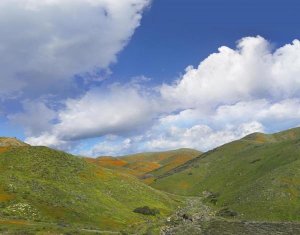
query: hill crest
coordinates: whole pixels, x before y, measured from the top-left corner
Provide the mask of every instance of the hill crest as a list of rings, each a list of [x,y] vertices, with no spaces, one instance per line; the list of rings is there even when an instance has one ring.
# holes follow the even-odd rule
[[[23,142],[16,138],[10,137],[0,137],[0,147],[15,147],[28,146],[30,145]]]

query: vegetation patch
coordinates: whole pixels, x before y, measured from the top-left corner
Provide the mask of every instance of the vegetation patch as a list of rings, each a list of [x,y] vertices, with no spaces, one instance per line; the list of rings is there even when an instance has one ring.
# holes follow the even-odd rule
[[[226,144],[206,153],[188,162],[154,181],[151,185],[157,189],[184,196],[199,196],[206,190],[214,193],[205,196],[205,201],[216,207],[216,210],[222,210],[225,206],[239,213],[236,217],[243,220],[260,221],[300,221],[299,210],[300,212],[300,170],[300,128],[290,130],[270,135],[258,134],[253,134],[242,139]],[[183,188],[180,182],[185,182],[191,186]],[[221,194],[215,196],[215,191]],[[263,136],[264,141],[261,141]]]
[[[96,159],[88,158],[84,159],[89,163],[94,164],[99,167],[103,167],[111,169],[116,169],[120,172],[126,173],[142,179],[144,183],[149,184],[153,183],[156,178],[181,165],[201,155],[201,152],[191,149],[180,149],[176,150],[162,152],[156,152],[142,153],[124,156],[118,157],[108,157],[104,156]],[[143,178],[143,176],[149,174],[153,175],[153,179]]]
[[[0,202],[5,202],[13,199],[15,197],[13,195],[5,193],[0,193]]]
[[[222,209],[216,213],[217,216],[226,217],[234,217],[238,215],[238,213],[228,208],[224,208]]]
[[[220,195],[219,193],[210,192],[208,191],[204,191],[203,194],[205,197],[205,201],[206,201],[215,205],[217,204],[218,200],[218,199]]]
[[[131,235],[136,228],[143,228],[147,226],[146,219],[143,214],[134,213],[133,209],[139,207],[143,203],[151,208],[159,208],[162,216],[166,216],[174,210],[180,202],[176,201],[177,197],[151,188],[139,181],[136,177],[89,163],[83,159],[60,151],[56,151],[45,147],[22,146],[10,148],[7,152],[0,153],[0,215],[3,220],[26,220],[30,225],[39,223],[42,227],[48,224],[51,228],[58,225],[58,230],[67,230],[71,228],[86,228],[95,231],[112,231],[117,232],[126,228]],[[154,223],[160,219],[154,216],[150,219]],[[6,226],[1,224],[0,229]]]
[[[10,205],[7,207],[2,211],[4,215],[12,216],[21,219],[29,219],[34,220],[39,218],[40,217],[38,211],[30,205],[26,203],[16,203],[18,204],[14,204]]]
[[[252,161],[249,163],[253,164],[257,162],[261,161],[261,159],[256,159]]]
[[[149,215],[154,216],[161,213],[160,212],[158,209],[154,208],[150,208],[147,206],[143,206],[145,207],[139,207],[133,210],[133,212],[145,215]]]
[[[1,153],[5,152],[9,150],[9,147],[0,147],[0,153]]]

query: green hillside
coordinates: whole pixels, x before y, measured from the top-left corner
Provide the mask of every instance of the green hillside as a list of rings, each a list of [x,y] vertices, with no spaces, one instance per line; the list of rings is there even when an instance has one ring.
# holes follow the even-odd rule
[[[300,127],[272,135],[267,135],[260,133],[255,133],[237,141],[225,145],[208,152],[165,174],[151,184],[155,188],[182,195],[204,196],[209,204],[219,210],[223,208],[228,208],[238,214],[238,218],[252,220],[287,221],[300,221]]]
[[[159,217],[168,215],[178,204],[175,198],[147,186],[134,177],[90,164],[84,160],[66,153],[43,147],[35,147],[27,146],[13,147],[2,145],[0,153],[0,229],[5,229],[6,226],[29,226],[41,223],[49,226],[78,227],[77,232],[84,228],[99,230],[119,231],[125,229],[143,229],[146,221],[155,223]],[[132,212],[138,207],[145,206],[159,210],[160,214],[156,216],[147,216]]]
[[[33,147],[13,138],[0,138],[0,233],[17,231],[11,234],[42,234],[83,234],[93,233],[108,234],[121,231],[126,234],[152,234],[158,234],[161,229],[165,231],[181,231],[169,234],[186,234],[190,231],[195,231],[200,228],[204,231],[244,231],[248,229],[247,222],[252,223],[252,231],[259,229],[266,230],[278,226],[284,230],[286,225],[281,222],[300,222],[300,127],[271,135],[255,133],[202,154],[195,150],[185,149],[156,153],[143,153],[118,158],[106,157],[95,159],[81,158],[45,147]],[[300,231],[300,224],[290,224],[294,231]],[[279,221],[275,224],[271,223],[265,224],[265,221]],[[143,215],[144,211],[152,215]]]

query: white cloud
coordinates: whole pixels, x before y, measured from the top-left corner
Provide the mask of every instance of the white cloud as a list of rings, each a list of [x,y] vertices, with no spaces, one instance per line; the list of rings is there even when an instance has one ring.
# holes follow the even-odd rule
[[[98,136],[109,134],[121,134],[137,129],[146,123],[150,122],[153,117],[152,114],[155,104],[144,98],[140,92],[132,88],[113,86],[110,91],[93,90],[84,95],[82,98],[75,100],[68,100],[66,104],[66,109],[59,114],[59,119],[60,123],[56,127],[63,136],[68,139],[74,139]]]
[[[116,56],[127,43],[140,23],[142,10],[149,4],[150,0],[31,0],[0,0],[0,22],[1,28],[0,39],[0,96],[23,91],[28,96],[38,93],[62,91],[74,85],[70,81],[74,75],[88,72],[92,73],[99,69],[107,69],[110,64],[116,61]]]
[[[211,110],[222,104],[233,104],[242,101],[250,101],[254,99],[266,99],[274,102],[282,99],[299,97],[300,87],[300,43],[297,39],[291,44],[285,46],[273,52],[269,43],[263,37],[250,37],[240,40],[236,50],[224,46],[219,48],[219,52],[211,55],[200,64],[198,68],[188,67],[185,75],[176,83],[172,85],[165,85],[161,87],[162,96],[171,102],[176,101],[182,107],[196,108],[201,106],[202,110]]]
[[[58,111],[59,122],[40,136],[35,136],[35,140],[42,140],[49,136],[60,144],[60,141],[67,142],[92,137],[106,136],[112,134],[117,135],[118,139],[108,139],[94,146],[89,152],[95,156],[106,152],[116,154],[138,151],[149,151],[183,147],[189,147],[201,150],[207,150],[257,131],[278,131],[300,125],[300,42],[297,40],[274,51],[270,43],[261,37],[248,37],[239,41],[236,49],[221,47],[218,52],[211,55],[196,68],[188,67],[185,73],[180,80],[173,84],[165,84],[161,86],[159,94],[148,88],[132,83],[126,86],[117,86],[105,93],[99,90],[91,91],[80,98],[67,101],[65,109]],[[122,144],[129,140],[129,144]]]
[[[156,149],[161,150],[181,148],[186,147],[198,149],[205,151],[228,142],[244,137],[244,136],[254,132],[263,132],[263,127],[260,123],[256,122],[251,122],[249,123],[244,123],[237,126],[228,125],[218,130],[213,130],[210,126],[198,124],[189,128],[180,128],[176,126],[172,126],[163,132],[161,133],[153,133],[159,136],[153,136],[147,143],[147,149]]]
[[[57,142],[61,145],[60,139],[65,143],[67,141],[71,141],[113,134],[121,135],[124,134],[133,133],[140,129],[144,129],[147,124],[151,123],[158,109],[156,101],[152,100],[136,87],[130,87],[115,85],[106,90],[100,89],[95,89],[88,92],[83,96],[77,99],[70,99],[66,101],[65,108],[58,113],[57,123],[53,125],[50,129],[46,129],[33,137],[27,139],[28,143],[34,144],[38,143],[42,144],[49,136],[55,136],[50,139],[57,141],[51,141],[51,146],[55,146],[55,142]]]
[[[28,136],[34,136],[39,134],[44,131],[49,129],[52,125],[52,123],[56,118],[57,113],[53,110],[46,106],[44,102],[40,101],[27,101],[23,102],[23,112],[12,115],[9,116],[9,118],[13,123],[18,124],[24,127],[25,129],[25,134]]]
[[[214,122],[219,123],[231,122],[232,123],[247,122],[245,121],[256,120],[264,123],[267,127],[270,122],[279,126],[282,121],[286,120],[297,122],[298,119],[300,123],[300,99],[294,98],[296,99],[286,99],[274,103],[269,101],[265,99],[261,100],[256,100],[244,102],[239,102],[233,105],[225,105],[218,107],[214,116]]]
[[[234,140],[244,137],[244,136],[254,132],[263,132],[264,130],[263,126],[257,122],[244,123],[237,126],[228,125],[218,130],[214,130],[209,126],[200,124],[189,127],[178,127],[175,122],[174,125],[170,125],[170,122],[165,126],[162,120],[158,124],[151,128],[142,136],[138,136],[130,138],[120,138],[102,141],[101,141],[93,146],[87,151],[82,151],[81,154],[91,156],[101,156],[105,155],[118,156],[135,152],[154,151],[161,151],[188,147],[205,151]]]
[[[25,142],[26,142],[34,146],[46,146],[61,149],[67,150],[71,150],[70,147],[71,145],[72,147],[72,143],[63,140],[58,138],[56,135],[54,135],[47,133],[45,133],[37,137],[33,136],[27,138]]]
[[[99,143],[95,145],[90,149],[88,151],[84,151],[80,152],[81,155],[86,156],[96,156],[94,157],[103,156],[120,156],[120,153],[124,153],[132,151],[132,140],[128,138],[125,138],[120,141],[118,140],[109,140],[109,139],[102,141]]]

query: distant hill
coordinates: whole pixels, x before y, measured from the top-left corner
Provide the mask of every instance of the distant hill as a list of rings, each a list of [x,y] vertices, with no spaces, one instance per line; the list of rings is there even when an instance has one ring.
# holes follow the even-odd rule
[[[300,138],[300,128],[294,128],[292,129],[287,130],[277,133],[273,134],[255,133],[249,135],[243,138],[242,140],[246,140],[251,141],[263,143],[270,143],[279,142],[287,140],[296,140]]]
[[[161,152],[152,152],[135,154],[118,157],[100,157],[96,159],[92,159],[88,158],[87,161],[95,164],[99,166],[108,168],[113,169],[117,169],[120,171],[142,178],[145,183],[151,183],[157,177],[169,171],[202,154],[202,153],[196,150],[184,148],[176,150]]]
[[[8,151],[10,149],[17,147],[24,147],[29,146],[29,145],[21,141],[16,138],[2,137],[0,137],[0,153],[2,153]]]
[[[0,138],[0,233],[15,231],[11,234],[34,234],[39,231],[43,234],[109,234],[121,231],[125,234],[159,234],[161,228],[184,231],[180,234],[189,234],[181,228],[193,227],[197,230],[199,223],[203,228],[223,231],[222,225],[226,231],[236,231],[244,227],[241,231],[248,230],[247,222],[252,221],[252,226],[260,227],[266,225],[265,232],[278,226],[282,226],[281,232],[287,225],[281,222],[300,222],[300,127],[286,131],[269,135],[261,133],[254,133],[205,153],[190,149],[181,149],[163,152],[143,153],[114,158],[109,156],[101,157],[96,159],[76,157],[70,154],[45,147],[33,147],[13,138]],[[300,232],[300,224],[295,223],[296,229]],[[172,220],[167,222],[166,217],[171,215]],[[274,220],[281,223],[274,224]]]
[[[202,196],[207,197],[207,200],[212,206],[220,209],[227,208],[237,213],[239,218],[250,220],[289,221],[300,221],[300,128],[295,128],[290,130],[270,135],[259,133],[251,134],[240,140],[229,143],[217,148],[189,161],[182,165],[160,176],[150,185],[158,189],[181,195]]]
[[[32,226],[41,223],[42,227],[57,226],[66,228],[73,227],[78,228],[88,228],[92,230],[102,230],[119,231],[123,229],[134,229],[138,226],[141,230],[144,225],[156,220],[156,216],[151,217],[132,212],[135,208],[146,206],[160,210],[160,216],[168,215],[179,203],[175,196],[171,196],[145,185],[135,177],[91,164],[82,159],[63,152],[44,147],[32,147],[25,144],[21,144],[13,139],[1,138],[2,142],[14,146],[0,153],[0,229],[4,226]]]
[[[29,146],[29,145],[21,141],[16,138],[0,137],[0,148],[9,147],[14,147]]]

